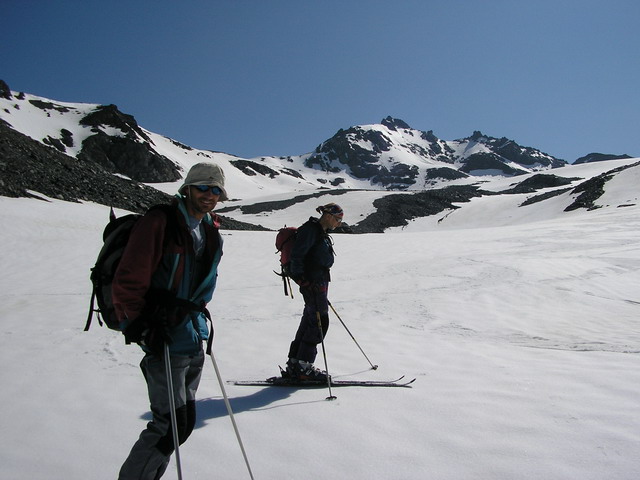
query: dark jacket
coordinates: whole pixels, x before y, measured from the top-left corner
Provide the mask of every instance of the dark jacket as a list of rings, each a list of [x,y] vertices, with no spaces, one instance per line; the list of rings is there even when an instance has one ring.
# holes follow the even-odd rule
[[[311,217],[308,221],[303,224],[297,231],[295,243],[292,250],[291,256],[290,267],[291,276],[296,282],[305,281],[315,283],[326,282],[330,282],[330,269],[334,262],[334,253],[331,239],[327,233],[323,230],[317,218]]]
[[[123,330],[144,313],[149,311],[149,293],[156,291],[169,291],[164,297],[173,297],[187,301],[201,308],[200,310],[174,309],[175,318],[169,319],[171,341],[170,352],[177,355],[193,355],[202,348],[202,341],[208,338],[208,330],[203,309],[211,299],[216,285],[218,265],[222,254],[222,240],[213,217],[208,214],[202,221],[206,240],[204,252],[197,267],[192,238],[187,227],[187,211],[182,201],[178,198],[174,203],[175,218],[173,223],[175,232],[165,232],[168,218],[162,210],[151,210],[135,224],[115,276],[112,287],[113,302]],[[198,276],[193,275],[197,270]]]

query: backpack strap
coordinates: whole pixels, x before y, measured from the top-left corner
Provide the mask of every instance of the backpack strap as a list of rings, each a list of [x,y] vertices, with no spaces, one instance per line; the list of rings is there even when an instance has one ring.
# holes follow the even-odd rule
[[[207,343],[206,353],[211,356],[214,333],[214,330],[212,318],[210,313],[206,307],[205,306],[202,310],[210,326],[210,330],[208,338]]]
[[[86,323],[84,330],[84,331],[88,331],[90,327],[93,315],[96,310],[95,309],[95,305],[96,291],[95,286],[92,290],[92,292],[90,302],[90,306]],[[103,325],[103,324],[99,316],[98,317],[98,321],[101,326]]]

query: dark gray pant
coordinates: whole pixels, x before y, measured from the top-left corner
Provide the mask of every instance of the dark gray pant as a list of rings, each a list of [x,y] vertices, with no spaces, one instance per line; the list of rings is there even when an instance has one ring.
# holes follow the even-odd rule
[[[118,480],[157,480],[163,475],[169,463],[170,456],[173,452],[174,448],[164,357],[148,354],[142,360],[140,366],[147,383],[151,411],[153,417],[141,434],[121,468]],[[204,361],[204,352],[202,351],[194,357],[170,356],[177,422],[179,444],[184,443],[191,433],[195,424],[195,396],[201,377]]]
[[[317,345],[320,344],[326,335],[329,327],[328,306],[328,283],[322,283],[316,284],[313,288],[305,287],[300,288],[305,304],[303,314],[297,331],[293,341],[291,342],[289,352],[289,358],[293,358],[311,363],[314,363],[317,355]],[[321,329],[318,323],[318,312],[320,316]]]

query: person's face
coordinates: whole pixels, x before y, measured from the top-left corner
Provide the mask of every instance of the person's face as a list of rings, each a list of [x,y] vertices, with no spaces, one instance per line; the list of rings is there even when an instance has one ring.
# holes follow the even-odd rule
[[[328,226],[330,230],[333,230],[339,226],[342,222],[342,217],[337,215],[331,214],[327,214],[328,216]]]
[[[205,214],[213,210],[216,206],[220,197],[221,191],[218,187],[212,186],[192,186],[194,185],[188,187],[186,198],[186,204],[187,210],[191,216],[199,219],[203,218]]]

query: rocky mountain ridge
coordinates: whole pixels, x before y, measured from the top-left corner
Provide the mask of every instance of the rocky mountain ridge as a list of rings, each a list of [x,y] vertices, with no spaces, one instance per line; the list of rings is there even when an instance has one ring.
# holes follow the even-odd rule
[[[211,159],[224,165],[228,180],[235,183],[239,202],[219,210],[231,214],[222,221],[225,228],[248,229],[263,228],[231,219],[234,213],[269,208],[277,209],[299,199],[357,190],[375,190],[397,192],[373,203],[377,211],[344,230],[357,232],[377,232],[419,216],[432,215],[478,196],[497,194],[480,189],[479,185],[490,177],[525,177],[503,194],[530,192],[571,184],[581,179],[559,177],[549,172],[568,164],[564,161],[505,138],[493,138],[478,132],[464,139],[448,141],[437,138],[432,131],[425,132],[413,129],[404,121],[387,116],[380,124],[356,126],[341,130],[310,153],[298,156],[245,159],[218,152],[202,151],[150,132],[139,126],[133,116],[123,113],[114,105],[71,104],[11,91],[5,82],[0,83],[0,195],[15,197],[24,196],[57,198],[69,201],[92,201],[133,211],[143,211],[154,203],[165,202],[171,197],[149,185],[159,183],[177,184],[189,166],[198,161]],[[281,191],[290,192],[289,200],[261,202],[241,201],[248,188],[263,193],[277,183]],[[590,153],[582,162],[629,157]],[[592,209],[593,203],[585,202],[579,206]]]
[[[568,163],[530,147],[522,147],[512,140],[505,138],[498,139],[484,135],[478,130],[471,136],[463,139],[448,141],[440,139],[431,131],[426,132],[413,129],[404,121],[388,116],[377,125],[355,126],[337,132],[333,137],[319,145],[305,161],[305,165],[336,173],[345,171],[357,178],[367,179],[388,189],[406,189],[413,186],[421,186],[426,188],[440,180],[454,180],[471,176],[494,175],[514,176],[563,166]]]

